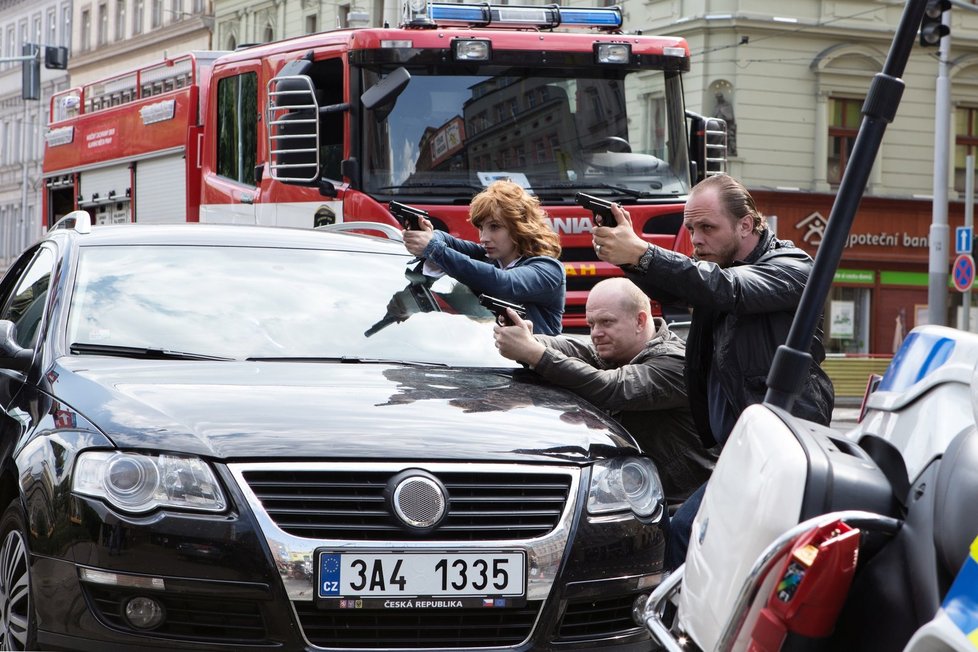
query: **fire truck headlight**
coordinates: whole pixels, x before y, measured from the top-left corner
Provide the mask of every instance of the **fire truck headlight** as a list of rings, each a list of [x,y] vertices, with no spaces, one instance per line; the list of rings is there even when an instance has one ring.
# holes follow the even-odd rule
[[[601,64],[625,64],[629,63],[631,56],[631,48],[630,44],[614,43],[596,43],[594,47],[595,61]]]
[[[491,54],[491,46],[490,41],[486,40],[462,39],[455,39],[452,44],[454,60],[459,61],[489,61]]]

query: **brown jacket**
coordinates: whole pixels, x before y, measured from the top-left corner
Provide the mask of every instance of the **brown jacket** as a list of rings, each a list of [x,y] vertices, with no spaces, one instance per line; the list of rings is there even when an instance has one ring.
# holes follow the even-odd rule
[[[669,504],[680,502],[707,480],[716,461],[716,453],[702,446],[690,413],[684,378],[684,341],[669,330],[662,318],[654,318],[655,333],[641,353],[630,362],[619,367],[609,367],[598,357],[591,343],[563,336],[555,337],[540,335],[536,338],[548,347],[535,369],[537,373],[554,384],[570,390],[606,411],[631,433],[643,451],[650,456],[657,466]]]

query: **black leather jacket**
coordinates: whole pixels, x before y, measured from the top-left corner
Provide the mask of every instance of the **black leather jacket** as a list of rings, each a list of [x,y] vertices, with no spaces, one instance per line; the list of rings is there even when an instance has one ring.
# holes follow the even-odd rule
[[[785,342],[813,263],[809,255],[789,241],[776,239],[770,231],[765,230],[757,246],[746,259],[724,269],[711,262],[698,262],[681,254],[656,247],[647,271],[641,274],[626,265],[626,274],[650,296],[664,303],[686,302],[694,308],[686,348],[686,378],[692,414],[701,438],[708,444],[717,440],[710,427],[707,383],[712,358],[716,355],[721,389],[736,415],[750,404],[763,402],[767,389],[766,380],[777,347]],[[810,350],[813,360],[808,376],[791,412],[801,418],[829,425],[834,404],[834,391],[831,381],[819,365],[825,356],[820,327],[815,333]]]
[[[543,377],[559,386],[567,388],[606,411],[629,431],[642,449],[656,463],[669,504],[682,502],[709,478],[717,458],[717,451],[709,450],[702,445],[692,418],[683,380],[684,358],[684,343],[679,336],[671,332],[661,318],[654,318],[655,333],[640,353],[628,363],[620,366],[608,366],[597,354],[592,343],[566,337],[536,336],[548,348],[534,370]]]

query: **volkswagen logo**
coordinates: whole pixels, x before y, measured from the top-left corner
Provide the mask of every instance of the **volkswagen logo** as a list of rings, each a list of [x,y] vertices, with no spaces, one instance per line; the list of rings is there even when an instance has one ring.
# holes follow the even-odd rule
[[[443,484],[434,475],[419,469],[409,469],[398,474],[389,481],[387,494],[391,510],[399,521],[410,530],[420,533],[427,533],[441,523],[448,511],[448,494]]]

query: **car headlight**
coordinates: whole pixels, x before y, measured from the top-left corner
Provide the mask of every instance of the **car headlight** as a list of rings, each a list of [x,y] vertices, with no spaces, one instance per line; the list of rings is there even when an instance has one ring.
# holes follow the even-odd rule
[[[170,455],[149,455],[111,451],[89,451],[79,454],[72,479],[72,489],[74,493],[101,498],[123,511],[141,513],[160,507],[216,512],[226,509],[226,500],[209,465],[199,458]]]
[[[664,499],[664,492],[654,463],[649,458],[635,457],[627,457],[600,461],[594,464],[588,499],[588,513],[593,514],[603,514],[630,510],[638,516],[647,517],[654,515],[662,506]]]

